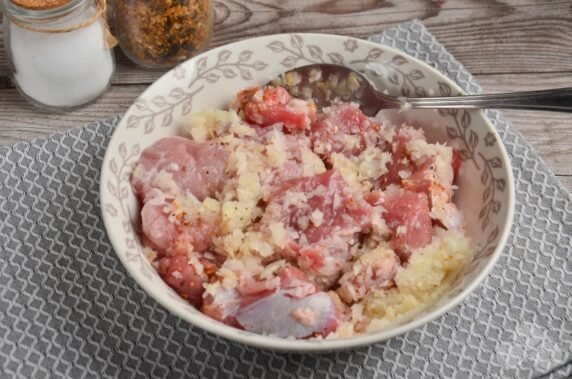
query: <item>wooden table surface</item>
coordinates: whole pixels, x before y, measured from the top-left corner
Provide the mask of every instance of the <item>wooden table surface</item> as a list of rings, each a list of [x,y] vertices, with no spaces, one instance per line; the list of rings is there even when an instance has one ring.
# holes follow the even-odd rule
[[[531,90],[555,87],[572,86],[572,0],[323,0],[294,0],[286,1],[264,0],[223,0],[215,2],[216,16],[215,36],[212,47],[249,37],[282,32],[319,32],[364,37],[407,20],[421,19],[428,28],[467,69],[472,72],[487,92]],[[129,62],[117,48],[117,69],[112,88],[94,103],[80,109],[58,114],[41,111],[28,104],[14,88],[9,79],[9,70],[4,48],[0,44],[0,144],[10,144],[43,136],[124,112],[138,95],[163,73],[142,69]],[[572,115],[563,113],[504,111],[505,115],[532,145],[568,189],[572,189]]]

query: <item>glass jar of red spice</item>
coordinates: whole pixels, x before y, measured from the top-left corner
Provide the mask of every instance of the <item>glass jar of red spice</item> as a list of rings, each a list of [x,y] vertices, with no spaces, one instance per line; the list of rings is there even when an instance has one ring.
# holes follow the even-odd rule
[[[140,65],[151,68],[169,68],[205,50],[212,36],[213,24],[213,12],[211,0],[114,0],[115,16],[115,27],[114,31],[122,49],[129,58]]]

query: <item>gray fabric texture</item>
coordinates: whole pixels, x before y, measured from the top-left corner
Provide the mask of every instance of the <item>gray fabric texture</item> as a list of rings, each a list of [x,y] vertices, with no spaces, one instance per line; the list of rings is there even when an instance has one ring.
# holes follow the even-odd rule
[[[514,226],[507,247],[492,273],[463,303],[435,321],[389,341],[350,351],[324,354],[287,354],[264,351],[230,342],[206,333],[170,314],[142,291],[129,276],[116,256],[106,236],[100,214],[98,191],[100,167],[107,143],[119,118],[103,121],[51,137],[0,149],[0,377],[70,377],[74,378],[103,377],[137,378],[142,377],[222,377],[336,377],[361,378],[384,377],[531,378],[565,378],[572,374],[572,213],[571,196],[558,182],[520,134],[496,112],[488,112],[511,156],[516,182],[517,202]],[[479,92],[480,88],[471,76],[418,21],[413,21],[385,31],[371,40],[401,49],[439,69],[469,92]]]

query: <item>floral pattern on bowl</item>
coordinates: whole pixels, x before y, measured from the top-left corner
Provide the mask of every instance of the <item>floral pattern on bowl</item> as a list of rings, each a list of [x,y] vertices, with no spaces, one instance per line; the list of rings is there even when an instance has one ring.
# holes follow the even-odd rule
[[[459,150],[464,163],[458,182],[459,188],[455,201],[466,217],[468,233],[476,244],[476,255],[441,299],[412,318],[384,331],[338,340],[288,340],[253,334],[224,325],[200,313],[167,286],[149,263],[137,235],[138,205],[130,186],[130,174],[142,151],[160,138],[178,134],[190,112],[206,108],[224,108],[235,93],[249,85],[265,83],[285,70],[313,63],[332,63],[350,66],[363,72],[379,87],[391,94],[407,96],[456,95],[461,93],[460,89],[443,75],[425,64],[394,49],[354,38],[315,34],[284,34],[251,39],[214,49],[189,60],[167,73],[142,94],[129,109],[115,131],[107,150],[102,169],[100,191],[104,223],[113,247],[129,272],[144,290],[173,313],[195,325],[226,338],[256,346],[293,351],[314,351],[342,349],[381,341],[425,324],[457,304],[483,280],[501,254],[510,230],[514,208],[513,178],[509,159],[497,133],[482,112],[462,110],[412,110],[404,112],[385,111],[383,116],[394,122],[405,122],[424,128],[430,141],[448,142]]]

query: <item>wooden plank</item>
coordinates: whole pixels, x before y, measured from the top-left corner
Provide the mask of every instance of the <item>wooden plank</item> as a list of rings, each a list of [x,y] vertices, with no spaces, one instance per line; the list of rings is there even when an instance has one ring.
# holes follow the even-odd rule
[[[486,92],[491,93],[495,93],[517,91],[541,90],[553,88],[568,87],[572,87],[572,73],[532,73],[528,74],[510,73],[504,74],[478,74],[474,75],[476,79]]]
[[[113,87],[95,102],[86,106],[76,109],[59,113],[55,113],[41,110],[31,105],[14,89],[0,89],[0,144],[6,145],[46,136],[63,130],[80,127],[90,122],[111,117],[126,111],[136,98],[140,95],[147,85],[125,85]]]
[[[571,116],[567,113],[506,110],[502,113],[524,136],[546,162],[557,174],[566,175],[572,175],[572,166],[568,163],[572,157],[570,146],[572,146],[572,129],[570,125]],[[562,87],[567,84],[572,85],[564,74],[505,74],[501,75],[478,75],[477,80],[482,86],[485,92],[492,93],[531,90],[537,90]]]
[[[569,0],[534,0],[478,1],[472,0],[438,1],[417,0],[392,2],[371,0],[348,1],[312,0],[297,0],[277,2],[273,0],[243,1],[215,1],[216,17],[216,29],[212,47],[253,36],[275,33],[292,32],[321,32],[366,37],[396,24],[416,18],[421,19],[443,44],[473,73],[562,72],[572,72],[572,7]],[[114,84],[152,83],[162,72],[142,69],[128,62],[122,54],[117,54],[118,66]],[[0,48],[0,86],[7,87],[8,64],[2,45]]]
[[[508,111],[503,111],[505,118],[511,122],[524,137],[534,148],[537,153],[542,157],[550,168],[556,173],[562,175],[572,175],[572,166],[570,165],[572,140],[572,133],[570,129],[570,115],[561,113],[551,113]]]
[[[572,47],[572,37],[569,32],[572,19],[569,1],[538,1],[530,0],[486,1],[463,0],[449,1],[357,1],[351,2],[315,0],[309,1],[302,0],[283,2],[279,6],[272,0],[263,0],[255,3],[243,2],[242,13],[240,7],[227,12],[228,17],[217,29],[216,43],[231,42],[238,36],[252,36],[264,34],[295,31],[309,31],[351,35],[364,37],[401,22],[417,18],[422,20],[444,45],[474,73],[561,71],[572,69],[572,63],[568,60]]]

